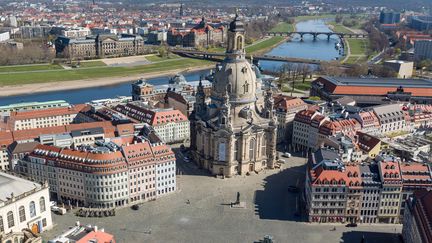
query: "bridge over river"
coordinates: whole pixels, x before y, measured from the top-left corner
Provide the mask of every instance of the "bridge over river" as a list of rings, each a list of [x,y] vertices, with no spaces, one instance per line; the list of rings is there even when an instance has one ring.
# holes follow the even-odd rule
[[[256,60],[276,61],[283,62],[301,63],[318,65],[326,61],[311,59],[297,58],[291,57],[287,57],[268,55],[257,55],[255,56],[251,55],[247,55],[246,58],[250,59],[252,58]],[[199,51],[192,50],[176,49],[171,49],[172,53],[193,58],[197,58],[213,60],[220,60],[220,58],[226,57],[226,53],[218,53]],[[349,65],[341,64],[339,65],[342,67],[349,67]]]
[[[296,34],[299,35],[302,40],[303,40],[303,36],[307,35],[311,35],[315,41],[319,35],[323,35],[327,36],[327,39],[330,40],[330,37],[334,35],[339,37],[341,39],[346,38],[344,37],[351,38],[367,38],[369,34],[356,33],[352,33],[332,32],[324,32],[304,31],[296,31],[292,32],[268,32],[267,35],[270,36],[288,36],[288,37]]]

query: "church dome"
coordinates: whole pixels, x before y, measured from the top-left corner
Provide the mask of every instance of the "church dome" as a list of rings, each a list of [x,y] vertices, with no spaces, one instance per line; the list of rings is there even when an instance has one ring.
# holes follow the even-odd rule
[[[230,100],[231,101],[243,103],[250,103],[255,101],[256,94],[256,75],[249,62],[245,59],[235,60],[227,60],[220,64],[216,70],[214,82],[214,96],[221,98],[227,92],[228,92]]]

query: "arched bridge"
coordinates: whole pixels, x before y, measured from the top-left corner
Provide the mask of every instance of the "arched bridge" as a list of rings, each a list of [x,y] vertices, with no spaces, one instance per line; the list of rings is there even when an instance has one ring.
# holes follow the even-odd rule
[[[195,58],[209,59],[212,60],[220,61],[220,59],[225,57],[227,55],[224,53],[217,53],[198,51],[193,50],[171,49],[171,52],[178,55],[190,57]],[[311,59],[298,58],[288,57],[275,56],[267,55],[256,55],[258,56],[253,56],[253,59],[258,60],[280,61],[283,62],[301,63],[310,64],[315,64],[319,65],[323,61]],[[251,55],[247,55],[247,58],[251,59]],[[339,66],[348,66],[342,64]]]
[[[268,32],[267,35],[272,36],[291,36],[296,34],[300,35],[301,39],[303,39],[303,36],[307,35],[311,35],[315,41],[319,35],[321,35],[327,36],[328,41],[329,40],[331,36],[335,35],[342,39],[343,38],[347,37],[348,38],[367,38],[368,34],[347,33],[335,32],[300,32],[294,31],[296,32]]]

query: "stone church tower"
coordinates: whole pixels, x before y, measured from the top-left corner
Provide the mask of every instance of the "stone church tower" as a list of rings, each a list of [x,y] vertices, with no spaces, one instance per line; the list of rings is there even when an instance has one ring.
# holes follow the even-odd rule
[[[276,157],[276,121],[274,115],[272,94],[270,90],[263,90],[259,76],[259,71],[245,59],[245,45],[244,26],[237,16],[230,24],[228,32],[228,40],[225,60],[216,65],[209,105],[205,102],[206,98],[201,83],[198,87],[194,109],[190,117],[191,131],[191,143],[190,147],[193,159],[199,166],[208,170],[215,175],[223,175],[227,177],[262,170],[266,168],[274,168]]]

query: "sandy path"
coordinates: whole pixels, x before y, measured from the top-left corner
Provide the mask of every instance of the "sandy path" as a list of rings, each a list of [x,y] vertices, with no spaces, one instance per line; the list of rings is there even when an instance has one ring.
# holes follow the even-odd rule
[[[44,92],[66,90],[72,90],[77,89],[94,87],[107,86],[126,82],[130,82],[142,78],[146,78],[146,79],[170,75],[174,75],[181,72],[196,71],[208,69],[212,68],[215,65],[211,65],[201,66],[196,68],[178,69],[160,72],[153,72],[134,75],[130,75],[117,77],[108,77],[93,79],[74,80],[70,81],[53,82],[30,84],[7,86],[0,87],[0,97]]]

